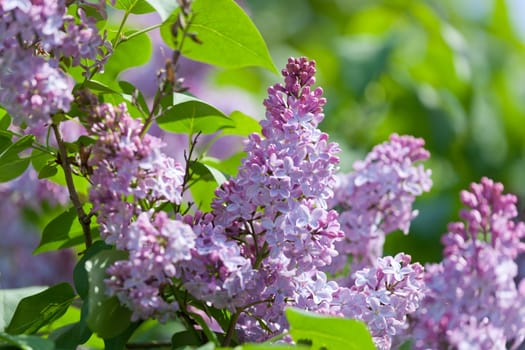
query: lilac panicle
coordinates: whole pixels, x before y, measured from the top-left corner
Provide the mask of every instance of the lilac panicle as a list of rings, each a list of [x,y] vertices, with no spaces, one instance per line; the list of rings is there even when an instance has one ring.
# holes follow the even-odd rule
[[[411,263],[411,257],[405,253],[400,253],[395,256],[387,256],[383,258],[378,258],[374,267],[368,267],[356,272],[353,285],[349,287],[340,287],[333,295],[332,304],[330,308],[333,313],[365,322],[378,349],[387,350],[391,348],[394,340],[398,342],[408,339],[406,331],[409,325],[407,317],[417,310],[424,296],[424,268],[418,263]]]
[[[143,125],[141,121],[130,116],[124,104],[113,106],[109,104],[102,104],[94,107],[92,114],[93,121],[90,133],[98,138],[96,143],[93,147],[90,163],[94,168],[91,178],[93,185],[90,191],[90,199],[98,215],[97,219],[100,225],[101,236],[109,243],[116,244],[118,248],[124,249],[127,231],[132,218],[143,212],[139,202],[144,199],[151,205],[157,205],[167,202],[180,204],[184,172],[182,165],[160,151],[163,145],[160,139],[149,135],[140,136]]]
[[[115,262],[107,271],[110,276],[106,281],[108,293],[117,296],[122,304],[133,310],[132,318],[136,320],[154,317],[164,321],[174,316],[179,307],[178,303],[173,299],[173,279],[179,277],[180,273],[178,265],[183,261],[191,259],[196,239],[196,235],[191,227],[179,220],[170,219],[160,207],[166,203],[181,204],[184,170],[181,164],[176,162],[160,151],[163,145],[160,139],[147,134],[140,135],[144,126],[141,120],[134,119],[128,114],[125,104],[115,106],[108,104],[92,106],[90,134],[98,139],[91,149],[92,156],[88,162],[93,171],[90,178],[92,185],[89,196],[97,215],[101,237],[107,242],[129,253],[128,259]]]
[[[72,16],[67,15],[65,0],[5,0],[0,3],[0,66],[0,103],[13,117],[14,125],[28,124],[32,125],[49,122],[51,115],[61,110],[68,111],[73,100],[72,92],[74,80],[59,68],[59,58],[64,57],[71,58],[74,66],[80,64],[80,59],[96,60],[104,43],[93,20],[81,13],[82,23],[76,24]]]
[[[398,229],[408,233],[411,220],[418,214],[412,207],[415,197],[429,190],[432,184],[430,177],[431,172],[415,162],[426,160],[429,156],[429,152],[423,148],[424,141],[418,138],[393,134],[387,142],[376,146],[367,156],[364,161],[359,161],[354,164],[354,171],[338,177],[334,198],[330,203],[332,207],[339,208],[339,221],[345,235],[344,239],[336,243],[336,248],[340,254],[334,260],[328,270],[333,273],[340,271],[346,266],[348,254],[353,258],[350,267],[351,273],[366,267],[373,266],[377,258],[382,255],[383,245],[386,234]],[[348,284],[352,285],[352,278]]]
[[[429,348],[440,349],[456,348],[461,349],[505,349],[507,345],[514,349],[525,339],[525,285],[522,281],[517,285],[515,279],[518,270],[515,260],[518,254],[524,251],[524,245],[521,241],[525,235],[525,223],[517,221],[516,196],[509,194],[503,194],[503,185],[483,177],[480,183],[473,183],[468,191],[461,191],[461,201],[467,207],[459,213],[463,221],[451,223],[447,234],[443,237],[444,249],[444,259],[438,264],[429,265],[425,276],[428,292],[413,323],[416,350]]]
[[[219,307],[225,307],[236,312],[240,311],[238,334],[243,340],[261,340],[268,337],[268,332],[281,332],[286,324],[283,311],[285,306],[300,302],[301,298],[297,275],[319,290],[322,277],[316,268],[330,264],[333,257],[337,255],[334,243],[342,236],[335,211],[327,209],[327,202],[333,195],[332,189],[339,160],[336,155],[339,150],[337,144],[328,142],[328,136],[317,128],[324,116],[322,107],[325,103],[321,88],[311,88],[314,81],[315,63],[304,58],[291,58],[283,72],[285,85],[277,84],[269,88],[269,96],[264,102],[266,109],[266,119],[262,121],[262,135],[253,134],[248,138],[245,150],[247,154],[236,177],[230,179],[217,190],[208,221],[187,218],[188,222],[194,222],[194,229],[197,233],[197,241],[192,260],[183,263],[183,279],[188,289]],[[257,318],[263,318],[266,328],[261,327]],[[311,304],[321,303],[324,298],[316,298]]]
[[[172,220],[168,218],[166,213],[161,211],[152,218],[152,213],[142,212],[134,222],[129,225],[126,241],[126,248],[129,253],[129,259],[118,261],[108,268],[110,278],[105,281],[110,295],[117,295],[121,303],[133,311],[132,320],[146,319],[155,317],[162,321],[173,318],[179,307],[177,303],[166,300],[162,293],[166,289],[173,288],[172,278],[178,276],[178,263],[191,258],[190,250],[195,246],[195,234],[190,226],[178,220]]]

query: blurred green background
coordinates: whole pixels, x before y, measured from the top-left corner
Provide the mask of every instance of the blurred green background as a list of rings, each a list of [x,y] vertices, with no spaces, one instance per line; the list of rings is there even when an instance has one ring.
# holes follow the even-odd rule
[[[288,56],[305,55],[318,62],[317,84],[323,87],[328,101],[325,110],[326,118],[320,127],[342,146],[342,170],[349,171],[353,161],[364,156],[375,144],[385,141],[391,133],[409,134],[424,138],[432,159],[425,165],[433,170],[433,191],[419,198],[416,203],[421,215],[412,223],[410,236],[398,232],[388,236],[384,253],[404,251],[420,262],[437,261],[441,256],[440,235],[445,232],[447,223],[458,219],[460,190],[484,176],[503,182],[507,191],[525,197],[525,50],[519,14],[525,14],[523,2],[456,0],[413,1],[407,0],[363,1],[353,0],[246,0],[241,2],[261,32],[278,67],[283,67]],[[277,79],[257,69],[243,71],[215,71],[210,78],[217,84],[224,86],[236,85],[253,93],[258,100],[262,101],[266,87]]]

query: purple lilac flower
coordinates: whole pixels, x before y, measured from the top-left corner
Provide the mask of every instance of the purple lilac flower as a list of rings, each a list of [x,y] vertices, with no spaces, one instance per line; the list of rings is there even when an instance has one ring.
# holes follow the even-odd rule
[[[447,349],[451,348],[466,349],[495,349],[516,348],[525,339],[525,285],[522,281],[516,286],[517,267],[515,260],[518,254],[524,251],[524,244],[520,241],[525,235],[525,223],[515,221],[517,216],[516,197],[510,194],[503,194],[503,185],[483,177],[480,183],[473,183],[469,191],[461,191],[461,201],[467,208],[462,210],[460,214],[463,221],[449,224],[449,232],[443,237],[444,249],[444,258],[441,263],[428,265],[425,279],[429,290],[414,321],[413,331],[416,349]]]
[[[424,268],[418,263],[411,263],[411,257],[405,253],[400,253],[393,257],[389,256],[382,258],[378,258],[375,267],[365,268],[356,272],[354,284],[350,288],[340,287],[334,294],[331,309],[346,317],[361,320],[366,323],[377,348],[386,350],[391,348],[393,340],[399,341],[408,338],[406,331],[409,325],[408,320],[408,315],[413,314],[418,308],[424,296]]]
[[[111,277],[105,281],[110,295],[117,295],[121,303],[133,311],[132,320],[146,319],[156,317],[163,321],[175,316],[175,312],[179,309],[178,303],[165,300],[162,294],[164,289],[173,287],[172,279],[178,275],[177,263],[191,258],[190,250],[195,246],[195,234],[190,226],[178,220],[172,220],[168,218],[166,213],[162,211],[154,215],[149,212],[143,212],[138,217],[128,228],[128,233],[125,238],[126,248],[129,253],[128,260],[118,261],[107,269]]]
[[[245,147],[247,154],[237,176],[224,183],[216,192],[217,197],[212,204],[212,222],[193,226],[198,235],[194,259],[184,263],[185,281],[188,289],[202,297],[209,296],[216,307],[226,307],[240,314],[238,325],[238,334],[242,340],[263,340],[271,333],[282,332],[286,325],[283,310],[286,305],[306,303],[313,309],[326,300],[320,295],[330,295],[332,284],[323,285],[327,277],[316,269],[329,264],[337,254],[334,243],[342,236],[335,211],[327,209],[327,202],[333,194],[331,189],[335,182],[334,174],[339,160],[336,154],[339,150],[337,144],[328,142],[328,136],[316,127],[324,117],[322,107],[325,103],[321,88],[312,89],[311,85],[315,82],[315,63],[304,58],[296,59],[291,58],[283,71],[285,86],[278,84],[269,89],[269,96],[264,102],[267,109],[266,120],[261,121],[263,135],[251,134]],[[320,292],[310,301],[301,299],[302,288],[306,285],[312,290]],[[209,253],[210,243],[215,248]],[[259,318],[264,320],[264,328],[260,323]]]
[[[128,114],[125,104],[114,106],[109,104],[93,105],[90,133],[98,139],[91,149],[92,155],[88,163],[93,169],[90,178],[92,185],[90,192],[90,199],[97,214],[101,235],[106,241],[129,253],[128,259],[115,262],[107,271],[110,276],[106,281],[109,295],[116,295],[122,304],[133,310],[133,320],[155,317],[162,321],[174,316],[179,307],[178,303],[172,298],[173,279],[180,277],[179,263],[192,258],[191,252],[195,246],[196,235],[191,227],[179,220],[170,219],[160,207],[165,204],[181,204],[184,170],[181,164],[176,162],[160,151],[163,145],[160,139],[147,134],[140,135],[144,126],[141,120],[134,119]]]
[[[374,266],[376,259],[382,255],[383,246],[386,234],[398,229],[408,234],[410,222],[418,213],[412,207],[415,197],[430,189],[432,183],[430,177],[430,170],[425,170],[422,165],[417,165],[413,163],[429,158],[429,152],[423,148],[424,140],[408,136],[401,136],[393,134],[389,141],[375,147],[367,156],[364,161],[359,161],[354,164],[354,173],[338,176],[334,199],[330,202],[331,206],[340,209],[339,221],[345,234],[344,239],[336,243],[336,248],[339,253],[327,270],[333,273],[341,271],[347,264],[348,254],[352,257],[350,268],[351,273],[366,267]],[[353,280],[352,276],[347,284],[352,286]]]
[[[25,124],[32,125],[50,121],[50,115],[62,110],[68,111],[73,100],[72,91],[74,84],[73,80],[59,68],[58,58],[62,56],[72,58],[74,66],[80,64],[80,59],[95,60],[104,44],[93,21],[81,13],[82,24],[74,23],[74,18],[66,14],[66,6],[64,0],[7,0],[0,3],[0,66],[0,104],[13,116],[14,124],[19,125]]]
[[[191,253],[191,260],[180,262],[181,277],[185,287],[193,296],[200,300],[208,301],[218,308],[225,308],[235,313],[237,307],[241,307],[247,303],[248,294],[244,292],[253,282],[254,273],[250,260],[242,256],[239,246],[225,235],[223,227],[213,225],[213,215],[209,213],[205,214],[198,212],[194,215],[187,215],[182,219],[186,223],[191,225],[196,235],[195,246]]]
[[[163,145],[160,139],[149,135],[140,136],[143,125],[141,121],[130,116],[124,104],[115,107],[109,104],[102,104],[95,107],[92,114],[93,122],[90,132],[99,138],[92,149],[92,157],[89,164],[94,167],[91,181],[93,185],[90,191],[90,199],[94,206],[94,210],[98,211],[98,221],[101,226],[101,235],[109,243],[115,243],[118,248],[126,249],[125,243],[128,227],[133,217],[143,211],[139,203],[143,199],[151,205],[157,205],[168,202],[180,205],[184,170],[181,164],[168,157],[160,150]]]

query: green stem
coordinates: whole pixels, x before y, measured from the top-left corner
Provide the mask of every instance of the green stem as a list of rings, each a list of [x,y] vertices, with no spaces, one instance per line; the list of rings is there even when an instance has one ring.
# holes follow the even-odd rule
[[[134,38],[135,37],[148,32],[157,28],[160,28],[162,25],[162,23],[160,23],[142,29],[131,34],[124,39],[126,40],[130,40]]]
[[[222,343],[222,346],[229,346],[235,332],[235,326],[242,311],[243,310],[239,309],[232,316],[229,326],[224,339]]]

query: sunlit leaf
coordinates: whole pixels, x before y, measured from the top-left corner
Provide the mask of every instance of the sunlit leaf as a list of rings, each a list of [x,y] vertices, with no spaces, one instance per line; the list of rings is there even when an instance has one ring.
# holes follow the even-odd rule
[[[285,312],[290,325],[290,333],[295,341],[305,340],[310,343],[313,349],[317,349],[324,348],[332,350],[374,350],[375,348],[371,336],[364,323],[360,321],[338,317],[327,316],[294,308],[287,308]]]
[[[10,322],[5,331],[11,334],[32,334],[36,332],[42,327],[49,324],[63,315],[75,297],[75,294],[71,286],[67,283],[62,283],[51,287],[37,294],[25,298],[20,301]]]
[[[90,329],[100,337],[104,339],[112,338],[119,335],[127,329],[131,322],[131,311],[125,307],[121,305],[116,295],[111,297],[105,293],[104,280],[108,277],[106,271],[115,261],[122,260],[127,258],[127,252],[112,250],[103,250],[98,253],[86,261],[84,265],[89,277],[89,289],[88,294],[89,310],[87,318],[87,323]]]
[[[26,350],[54,350],[55,348],[53,341],[36,336],[23,334],[17,335],[13,335],[2,332],[0,332],[0,346],[7,344],[19,349]]]
[[[144,0],[149,3],[150,6],[154,8],[156,12],[160,15],[161,19],[163,22],[168,19],[173,12],[174,10],[178,8],[178,4],[177,1],[169,0]]]
[[[199,132],[205,134],[209,134],[214,133],[222,129],[234,126],[234,122],[218,109],[211,105],[194,97],[181,94],[175,94],[174,101],[174,105],[157,118],[157,122],[160,128],[166,131],[177,133],[195,134]]]
[[[195,33],[202,44],[189,40],[185,41],[182,52],[184,56],[199,61],[227,68],[234,68],[250,66],[261,66],[272,71],[277,72],[261,34],[247,15],[233,0],[196,0],[191,7],[195,15],[191,22],[189,31]],[[173,46],[171,26],[175,19],[173,18],[160,29],[166,43]]]

